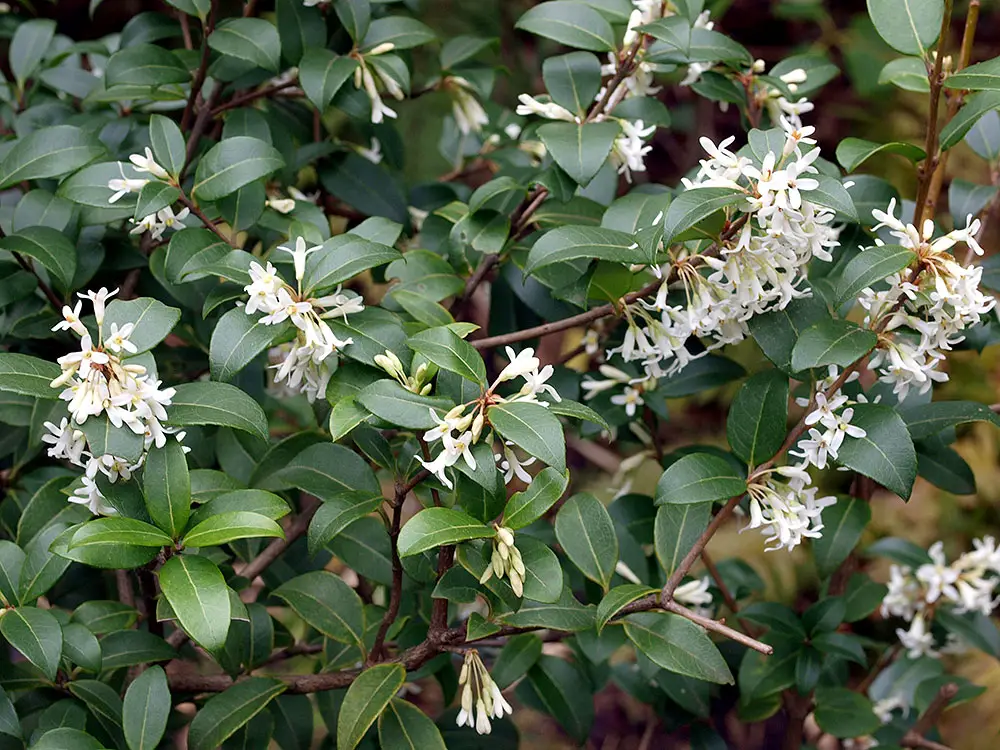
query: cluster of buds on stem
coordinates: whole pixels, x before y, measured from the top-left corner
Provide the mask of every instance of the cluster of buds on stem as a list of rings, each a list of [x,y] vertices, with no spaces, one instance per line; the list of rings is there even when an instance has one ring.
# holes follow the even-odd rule
[[[428,364],[424,362],[417,366],[412,375],[407,375],[403,366],[397,355],[390,350],[386,350],[384,355],[377,355],[373,357],[374,362],[398,382],[405,389],[417,395],[427,395],[431,392],[433,385],[429,382],[432,375]]]
[[[490,675],[476,650],[470,649],[466,653],[459,681],[461,692],[461,709],[457,718],[457,725],[473,727],[480,735],[489,734],[492,728],[490,718],[498,719],[507,714],[512,714],[512,707],[503,696],[499,688]]]
[[[522,597],[524,579],[526,571],[521,554],[515,545],[514,530],[495,524],[496,534],[493,540],[493,548],[491,560],[480,580],[480,584],[484,584],[495,575],[499,580],[506,575],[516,596]]]

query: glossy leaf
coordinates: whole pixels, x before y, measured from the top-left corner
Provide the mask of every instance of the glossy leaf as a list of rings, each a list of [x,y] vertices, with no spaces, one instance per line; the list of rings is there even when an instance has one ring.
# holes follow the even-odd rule
[[[188,745],[191,750],[215,750],[224,741],[267,707],[269,703],[286,689],[286,685],[278,679],[262,677],[251,677],[235,684],[223,692],[209,699],[199,711],[190,725],[188,736]]]
[[[836,289],[836,302],[838,306],[857,299],[864,289],[872,286],[909,266],[915,260],[915,253],[899,245],[883,245],[868,248],[850,260],[844,270]]]
[[[398,539],[398,549],[401,557],[408,557],[439,546],[472,539],[491,538],[495,535],[495,531],[464,512],[448,508],[437,507],[425,509],[417,513],[403,526]]]
[[[123,702],[123,730],[129,750],[155,750],[164,734],[171,709],[171,697],[166,675],[162,668],[154,665],[145,670],[131,683],[126,691]]]
[[[516,493],[508,500],[503,516],[503,525],[513,530],[519,529],[529,525],[546,513],[559,499],[565,491],[569,480],[568,472],[562,474],[550,467],[546,467],[536,476],[525,490]]]
[[[545,408],[536,404],[516,402],[494,406],[488,409],[487,416],[494,428],[506,439],[510,440],[532,456],[560,472],[565,471],[565,443],[562,428],[557,419]]]
[[[399,664],[382,664],[365,669],[354,681],[348,689],[341,708],[337,725],[337,750],[353,750],[360,743],[367,731],[391,701],[405,680],[405,669]]]
[[[181,543],[188,547],[207,547],[225,544],[237,539],[274,537],[283,539],[285,535],[281,527],[273,520],[264,515],[248,511],[232,511],[210,516],[185,533]]]
[[[588,185],[607,160],[615,141],[622,129],[616,122],[591,122],[580,124],[565,122],[550,122],[539,127],[537,132],[539,137],[554,160],[574,181],[583,186]]]
[[[378,733],[381,746],[387,748],[400,748],[400,750],[447,750],[440,732],[435,724],[420,708],[409,702],[399,698],[393,698],[378,717]]]
[[[832,574],[847,557],[856,546],[864,530],[871,518],[871,509],[868,503],[863,500],[852,497],[840,497],[835,504],[824,509],[822,513],[823,535],[812,542],[817,569],[822,578]]]
[[[734,452],[752,466],[759,465],[772,457],[782,445],[786,433],[789,385],[787,376],[776,370],[768,370],[754,375],[745,382],[734,399],[727,420],[727,437]]]
[[[836,155],[837,160],[847,172],[852,172],[859,166],[873,156],[880,153],[891,153],[901,155],[914,162],[922,160],[926,155],[920,147],[911,144],[899,142],[881,143],[869,141],[857,138],[850,137],[842,140],[837,146]]]
[[[178,538],[185,527],[190,514],[191,496],[191,487],[186,455],[180,443],[175,440],[168,440],[162,449],[153,447],[148,453],[143,470],[143,491],[146,507],[153,521],[173,538]]]
[[[219,650],[224,647],[230,624],[231,607],[228,587],[218,567],[206,558],[192,555],[179,555],[171,558],[159,569],[158,578],[162,592],[184,630],[197,643],[210,652]]]
[[[923,55],[933,44],[939,35],[944,9],[943,0],[867,0],[868,10],[877,31],[886,43],[898,51],[910,55]]]
[[[279,152],[264,141],[248,136],[237,136],[222,140],[208,151],[199,162],[191,192],[200,200],[214,201],[229,195],[245,185],[268,175],[284,166],[284,160]]]
[[[861,438],[846,438],[838,453],[837,462],[873,479],[905,499],[909,497],[916,474],[916,457],[912,440],[904,422],[894,410],[886,406],[875,404],[856,404],[851,424],[866,430],[867,435]]]
[[[193,382],[178,385],[168,412],[167,423],[180,426],[195,425],[216,425],[234,428],[266,440],[268,436],[267,418],[259,405],[243,391],[231,385],[214,382]]]
[[[834,364],[840,367],[848,367],[875,347],[878,338],[874,332],[849,321],[830,319],[815,324],[803,331],[792,350],[791,363],[792,370],[797,371]]]
[[[35,607],[25,606],[13,609],[8,609],[0,619],[0,633],[14,649],[18,651],[44,674],[50,680],[55,680],[63,647],[62,631],[58,621],[52,613]]]
[[[531,249],[525,268],[527,274],[552,264],[581,259],[598,259],[627,264],[648,262],[647,253],[638,245],[630,234],[609,229],[580,226],[563,226],[546,233]]]
[[[612,50],[615,46],[614,35],[610,24],[594,9],[582,2],[568,0],[564,2],[549,2],[541,3],[529,9],[516,23],[516,28],[556,41],[571,47],[600,52]]]
[[[275,596],[285,601],[304,621],[327,637],[342,643],[358,645],[363,644],[364,624],[364,615],[360,598],[340,577],[326,571],[314,571],[294,577],[273,591]]]
[[[560,545],[568,557],[586,577],[598,583],[607,591],[618,560],[618,542],[613,523],[604,505],[590,493],[579,493],[568,499],[559,510],[555,520],[555,533]]]
[[[731,463],[716,455],[708,453],[692,453],[682,457],[670,465],[658,480],[655,498],[656,504],[692,504],[726,499],[743,494],[746,490],[746,480],[738,474]]]

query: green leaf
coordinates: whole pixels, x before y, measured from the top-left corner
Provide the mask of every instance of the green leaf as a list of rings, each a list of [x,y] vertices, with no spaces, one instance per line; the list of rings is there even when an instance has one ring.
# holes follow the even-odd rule
[[[481,355],[468,343],[455,334],[450,328],[444,327],[429,328],[407,339],[407,345],[416,352],[423,355],[431,362],[439,367],[455,373],[475,383],[486,385],[486,369]]]
[[[571,0],[565,0],[561,2],[543,2],[531,8],[518,19],[515,28],[556,41],[570,47],[600,52],[610,51],[615,48],[615,39],[613,30],[607,20],[589,5]]]
[[[682,457],[670,465],[658,480],[655,496],[656,505],[671,504],[688,504],[717,501],[744,494],[746,490],[746,479],[738,474],[731,462],[711,453],[691,453]]]
[[[928,93],[930,88],[926,67],[922,59],[918,57],[905,57],[892,60],[882,68],[878,80],[878,84],[892,84],[901,89],[921,93]]]
[[[912,440],[901,417],[891,407],[875,404],[856,404],[851,424],[866,430],[867,435],[861,438],[847,438],[839,450],[837,462],[875,480],[904,499],[908,498],[916,475],[916,457]]]
[[[186,455],[181,444],[175,440],[168,440],[163,448],[152,447],[149,451],[144,465],[143,478],[143,490],[146,507],[154,523],[164,530],[174,539],[179,538],[186,525],[190,514],[191,496],[191,487]]]
[[[399,664],[381,664],[369,668],[361,672],[349,688],[342,703],[337,724],[337,750],[353,750],[361,742],[368,730],[390,702],[404,682],[406,677],[405,669]]]
[[[336,443],[349,434],[357,427],[371,417],[371,413],[358,404],[354,396],[346,396],[338,401],[331,411],[329,421],[329,429],[332,441]]]
[[[502,616],[503,623],[514,627],[554,629],[569,632],[577,632],[593,628],[595,620],[595,607],[591,605],[583,606],[575,598],[567,587],[557,602],[536,604],[527,601],[516,613],[507,614]]]
[[[321,111],[325,109],[346,81],[350,79],[358,63],[350,57],[337,55],[329,50],[309,47],[304,53],[299,66],[299,81],[308,99]]]
[[[376,20],[371,23],[363,41],[359,46],[362,52],[367,52],[380,45],[392,42],[394,51],[408,49],[437,40],[435,33],[426,25],[414,19],[402,16],[387,16]]]
[[[605,163],[621,130],[620,126],[617,122],[605,121],[579,124],[567,122],[550,122],[537,128],[537,134],[556,163],[578,184],[585,186],[591,181]]]
[[[184,535],[182,542],[186,547],[207,547],[225,544],[237,539],[271,537],[284,538],[284,531],[274,520],[258,513],[247,511],[232,511],[211,516],[198,524]]]
[[[1000,418],[987,405],[970,401],[941,401],[902,408],[898,411],[914,441],[926,439],[947,428],[974,421],[985,421],[1000,427]]]
[[[642,31],[663,43],[656,47],[651,61],[683,64],[699,62],[716,64],[720,61],[734,63],[740,67],[744,67],[750,63],[750,54],[744,47],[723,35],[707,29],[694,27],[690,20],[679,16],[671,16],[640,27]]]
[[[32,750],[102,750],[102,744],[84,731],[71,727],[58,727],[44,732],[31,746]]]
[[[165,672],[162,667],[153,665],[141,673],[128,687],[123,702],[123,728],[126,741],[130,750],[155,750],[165,732],[171,709],[171,696]]]
[[[602,599],[597,608],[596,619],[596,632],[601,633],[606,624],[627,605],[651,594],[658,594],[659,590],[645,585],[629,583],[614,587]]]
[[[204,557],[192,555],[178,555],[169,559],[159,570],[158,577],[162,592],[184,630],[195,642],[210,652],[218,651],[224,648],[230,625],[231,609],[229,590],[221,573],[216,565]]]
[[[808,199],[816,204],[833,210],[852,222],[857,222],[859,219],[855,205],[847,190],[839,179],[823,174],[816,175],[819,186],[805,194]]]
[[[34,607],[23,606],[13,609],[7,609],[0,619],[0,632],[12,647],[18,651],[44,674],[50,680],[55,680],[63,647],[63,638],[60,624],[54,615],[48,611]]]
[[[544,407],[535,404],[520,402],[513,402],[490,407],[487,412],[488,420],[502,437],[513,442],[532,456],[560,472],[566,471],[565,444],[562,427],[556,418]]]
[[[564,398],[558,402],[549,402],[548,408],[550,412],[559,416],[564,416],[579,420],[588,421],[601,427],[601,428],[610,432],[612,429],[609,423],[597,412],[593,409],[583,404],[569,399]]]
[[[72,286],[77,264],[77,252],[75,246],[61,231],[45,226],[31,226],[0,239],[0,249],[26,256],[37,261],[49,271],[58,282],[62,289],[69,290]]]
[[[116,85],[131,86],[155,87],[168,84],[187,83],[191,77],[189,70],[173,52],[156,44],[142,43],[123,48],[113,54],[108,61],[105,76],[105,86],[109,88]]]
[[[436,547],[479,538],[493,538],[495,531],[464,512],[445,507],[435,507],[422,510],[409,519],[400,532],[397,546],[400,557],[415,555]]]
[[[959,639],[996,658],[1000,658],[1000,632],[989,617],[979,612],[972,612],[960,614],[949,608],[941,608],[935,614],[935,622],[940,625],[947,631],[956,635]]]
[[[267,491],[256,489],[245,489],[228,492],[224,492],[208,499],[193,512],[189,523],[192,527],[213,516],[239,511],[250,512],[261,515],[273,520],[277,520],[289,514],[290,510],[288,503],[279,496]],[[193,472],[192,483],[194,487],[196,477]]]
[[[356,400],[370,412],[391,423],[409,429],[425,430],[434,427],[437,421],[432,418],[431,409],[446,413],[454,405],[443,399],[418,395],[404,388],[396,380],[382,379],[367,386],[356,396]]]
[[[119,517],[99,518],[85,523],[87,530],[78,540],[74,537],[69,544],[69,550],[83,546],[105,544],[112,542],[147,547],[158,547],[171,546],[173,541],[171,537],[153,525],[135,519]]]
[[[420,708],[405,700],[393,697],[380,715],[378,721],[378,732],[380,745],[384,748],[399,748],[399,750],[447,750],[440,732],[435,724]]]
[[[727,436],[734,453],[752,466],[759,465],[772,457],[780,448],[785,438],[787,421],[789,384],[787,376],[776,370],[767,370],[751,376],[740,389],[733,401],[727,420]]]
[[[25,180],[59,177],[73,172],[106,153],[104,146],[92,135],[77,127],[66,125],[43,127],[16,141],[0,163],[0,189],[4,189]]]
[[[814,715],[817,723],[822,730],[836,737],[852,738],[871,734],[882,724],[874,712],[871,701],[863,695],[845,688],[822,685],[816,689],[816,705]],[[900,5],[910,3],[914,0],[899,0]],[[869,0],[870,5],[875,1]]]
[[[899,245],[883,245],[868,248],[852,258],[844,269],[836,290],[836,305],[840,307],[849,301],[855,301],[864,289],[870,287],[907,267],[915,260],[915,253]]]
[[[383,165],[376,165],[352,151],[328,160],[319,170],[320,179],[324,188],[333,195],[364,214],[385,217],[400,223],[409,222],[406,201],[398,183]]]
[[[50,524],[38,534],[25,547],[25,559],[19,578],[19,602],[24,603],[33,603],[37,598],[46,594],[50,588],[57,583],[69,565],[68,561],[51,550],[52,546],[66,528],[64,524]]]
[[[958,144],[985,113],[1000,109],[1000,90],[977,92],[966,99],[964,104],[955,115],[943,128],[941,132],[940,141],[942,150],[947,150]]]
[[[751,333],[766,356],[780,369],[787,374],[794,374],[791,359],[793,349],[800,336],[809,326],[820,321],[829,319],[830,315],[823,301],[816,295],[811,297],[796,299],[783,309],[751,317],[748,323]]]
[[[537,700],[532,702],[540,705],[557,720],[564,730],[581,746],[588,740],[594,720],[594,702],[589,686],[589,679],[581,664],[543,654],[527,673],[525,687],[519,687],[519,691],[529,687]]]
[[[842,140],[838,145],[836,151],[836,159],[847,172],[853,172],[857,167],[876,154],[885,152],[901,155],[915,163],[927,157],[922,148],[911,144],[900,142],[879,143],[851,137]]]
[[[258,403],[240,389],[228,384],[216,382],[193,382],[176,385],[176,392],[168,409],[167,424],[181,426],[209,424],[234,428],[266,440],[268,436],[267,418]]]
[[[618,542],[613,523],[604,505],[590,493],[578,493],[567,500],[559,510],[554,525],[557,539],[568,557],[586,577],[600,584],[604,589],[608,589],[618,561]]]
[[[734,680],[730,671],[718,649],[709,638],[703,629],[681,616],[668,613],[639,613],[628,617],[624,622],[625,632],[636,648],[659,666],[672,672],[720,684],[732,684]]]
[[[279,34],[274,25],[261,19],[253,18],[235,18],[222,21],[207,39],[209,47],[222,54],[242,60],[276,74],[279,69],[281,45]]]
[[[181,194],[178,188],[159,181],[150,181],[140,189],[136,203],[134,217],[136,221],[141,221],[144,217],[149,216],[173,204]]]
[[[941,28],[944,9],[943,0],[867,0],[868,11],[878,33],[886,43],[898,51],[910,55],[923,55],[936,41]]]
[[[367,33],[371,19],[371,10],[369,0],[334,0],[334,9],[341,23],[356,43],[361,42]]]
[[[311,254],[307,260],[306,271],[303,281],[304,288],[314,293],[322,292],[356,276],[365,270],[397,260],[402,257],[398,251],[391,247],[359,237],[349,233],[336,236],[324,242],[320,249]]]
[[[498,39],[494,37],[487,38],[464,35],[459,35],[450,38],[443,43],[439,58],[440,65],[443,70],[448,70],[474,57],[483,51],[498,44]]]
[[[118,630],[107,635],[100,641],[102,664],[105,671],[152,662],[167,661],[178,658],[178,654],[164,639],[146,631],[136,630]]]
[[[178,308],[170,307],[151,297],[141,297],[129,301],[115,300],[108,305],[105,318],[105,330],[109,331],[113,323],[120,328],[127,323],[134,323],[134,329],[129,339],[136,347],[136,353],[131,355],[140,354],[151,349],[163,340],[172,330],[180,318],[181,312]]]
[[[834,319],[827,319],[812,325],[801,334],[792,351],[791,364],[792,369],[797,371],[834,364],[843,367],[848,367],[873,349],[877,342],[877,336],[874,332],[849,321]]]
[[[98,636],[115,631],[130,628],[136,621],[138,614],[133,608],[115,601],[92,600],[83,603],[73,612],[72,621],[84,625]]]
[[[73,696],[83,701],[107,733],[111,736],[115,746],[120,747],[124,744],[124,738],[121,727],[123,706],[122,701],[115,689],[104,683],[96,680],[81,680],[77,679],[68,683],[68,689]]]
[[[56,22],[48,19],[33,19],[21,22],[17,27],[10,42],[8,54],[10,68],[15,77],[18,88],[23,90],[27,81],[35,72],[48,52],[56,30]]]
[[[525,490],[516,493],[508,500],[503,515],[503,525],[513,530],[524,528],[545,514],[562,496],[568,486],[569,476],[568,472],[561,473],[550,467],[546,467],[536,476]]]
[[[0,733],[20,739],[23,737],[22,732],[15,708],[10,698],[2,688],[0,688]]]
[[[327,637],[339,642],[364,647],[364,615],[362,603],[356,592],[338,576],[326,571],[313,571],[295,577],[275,589],[273,594],[284,601],[309,625]]]
[[[975,91],[984,90],[996,91],[1000,89],[1000,57],[995,57],[989,60],[969,66],[946,77],[944,83],[945,88],[956,89],[966,89]]]
[[[581,259],[596,259],[628,264],[649,262],[648,254],[634,240],[632,235],[609,229],[580,226],[563,226],[548,232],[535,243],[530,252],[525,267],[525,273],[531,273],[541,268],[557,263]]]
[[[211,0],[166,0],[168,4],[191,16],[196,16],[204,22],[211,8]]]
[[[307,448],[300,453],[283,469],[276,474],[276,479],[316,496],[327,503],[341,498],[356,502],[358,492],[372,497],[381,495],[380,487],[372,470],[360,456],[347,448],[329,443],[318,443]]]
[[[21,572],[25,559],[25,554],[23,550],[11,541],[5,540],[0,540],[0,603],[11,606],[15,605],[18,601],[17,594]]]
[[[228,311],[220,318],[213,331],[209,349],[209,361],[212,377],[220,381],[229,381],[262,352],[269,348],[276,339],[284,335],[289,329],[289,324],[267,325],[261,324],[253,317],[247,314],[243,308],[235,308]]]
[[[223,692],[209,699],[199,711],[190,725],[188,736],[188,747],[192,750],[215,750],[227,739],[259,713],[264,710],[273,699],[285,691],[286,685],[278,679],[262,677],[251,677],[235,684]]]
[[[68,561],[72,560],[93,567],[104,569],[130,569],[144,566],[156,557],[158,550],[154,547],[147,547],[106,540],[97,544],[87,544],[87,537],[93,532],[100,532],[100,527],[91,528],[88,523],[64,530],[52,543],[51,549],[54,554]],[[70,543],[76,545],[70,550]]]
[[[0,390],[43,399],[57,399],[61,390],[50,386],[51,381],[61,375],[61,368],[56,363],[26,355],[4,352],[0,352]]]
[[[664,220],[663,243],[665,247],[675,242],[678,237],[718,210],[743,202],[747,195],[741,190],[735,188],[715,187],[686,189],[672,201],[668,209]]]
[[[183,167],[186,157],[186,144],[178,125],[171,119],[162,115],[154,114],[150,117],[149,129],[151,145],[155,159],[170,174],[176,177]]]
[[[333,538],[355,521],[376,511],[383,501],[381,496],[373,496],[363,493],[354,493],[350,496],[344,495],[328,500],[321,505],[309,525],[308,534],[308,551],[310,555],[315,555]]]
[[[853,497],[839,497],[835,504],[824,509],[822,513],[823,533],[821,537],[812,541],[815,562],[820,576],[825,578],[834,572],[856,546],[864,530],[871,518],[871,508],[867,502]]]
[[[124,424],[116,428],[105,413],[98,417],[90,416],[84,424],[77,426],[86,434],[89,451],[95,456],[110,455],[118,457],[130,462],[138,461],[142,454],[144,445],[143,435],[137,434]]]
[[[672,574],[706,528],[712,515],[712,502],[699,502],[680,504],[667,503],[659,506],[656,511],[654,527],[654,549],[658,560],[667,575]]]
[[[243,186],[262,178],[285,166],[284,159],[278,151],[266,142],[247,136],[237,136],[222,140],[210,149],[199,162],[191,193],[201,201],[214,201],[231,194]],[[266,22],[259,21],[271,28]]]
[[[594,102],[601,85],[601,61],[594,54],[587,52],[573,52],[568,54],[545,58],[543,62],[542,73],[546,89],[554,102],[576,114],[584,114]]]

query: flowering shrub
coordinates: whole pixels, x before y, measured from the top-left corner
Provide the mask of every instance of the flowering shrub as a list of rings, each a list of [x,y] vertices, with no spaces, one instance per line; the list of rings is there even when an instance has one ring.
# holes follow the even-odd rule
[[[874,31],[901,56],[882,69],[881,80],[921,94],[930,108],[922,145],[847,138],[820,149],[813,98],[839,71],[825,55],[809,52],[774,61],[756,60],[702,0],[546,0],[526,7],[515,29],[545,52],[537,91],[494,97],[493,38],[437,35],[412,3],[360,0],[277,0],[273,3],[167,0],[170,12],[144,11],[101,40],[75,41],[48,20],[12,15],[0,154],[0,422],[0,636],[0,748],[261,747],[515,747],[528,712],[548,714],[573,743],[603,745],[594,695],[625,693],[648,707],[644,747],[942,747],[935,736],[942,711],[983,691],[949,670],[951,654],[973,648],[1000,658],[995,621],[1000,552],[987,534],[958,556],[867,531],[876,490],[908,499],[918,477],[955,494],[975,492],[973,472],[951,445],[963,423],[1000,422],[988,405],[939,397],[956,350],[980,350],[998,340],[991,258],[981,263],[984,221],[998,206],[998,187],[951,180],[947,213],[940,206],[951,150],[965,140],[1000,175],[1000,59],[973,61],[979,0],[867,0]],[[648,180],[654,139],[672,126],[662,96],[676,90],[707,100],[724,138],[695,137],[705,155],[676,186]],[[748,563],[710,540],[727,526],[760,532],[759,547],[811,563],[820,585],[793,605],[778,599]],[[407,99],[436,98],[441,151],[455,167],[437,181],[414,183],[403,171]],[[668,412],[667,402],[728,385],[727,448],[699,443],[698,432]],[[886,151],[914,164],[915,200],[858,166]],[[613,478],[593,475],[597,455],[612,456]]]

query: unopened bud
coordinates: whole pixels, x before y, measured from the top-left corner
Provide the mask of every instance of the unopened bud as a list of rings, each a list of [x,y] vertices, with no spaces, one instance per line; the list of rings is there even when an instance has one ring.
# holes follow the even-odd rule
[[[476,415],[472,423],[472,438],[473,442],[477,442],[483,429],[485,423],[485,419],[482,410],[476,414]]]
[[[515,541],[514,536],[510,529],[503,527],[497,527],[497,537],[502,543],[510,547],[514,547]]]
[[[755,59],[752,65],[752,72],[759,74],[764,72],[766,65],[765,61],[762,59]]]
[[[379,55],[384,54],[390,52],[395,48],[395,44],[391,42],[385,42],[378,45],[372,49],[366,54],[371,55]]]

